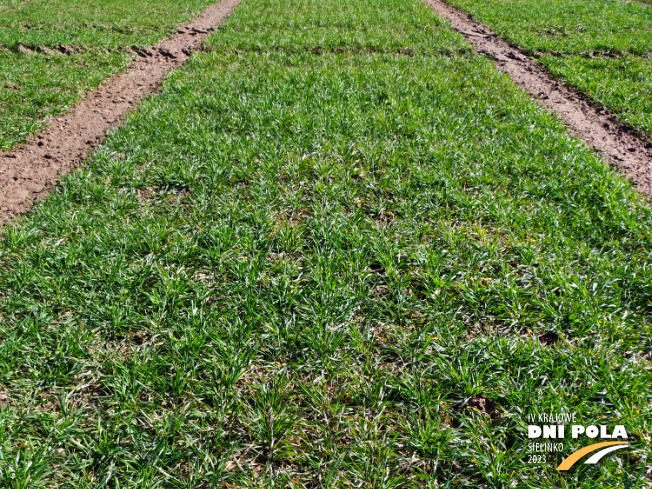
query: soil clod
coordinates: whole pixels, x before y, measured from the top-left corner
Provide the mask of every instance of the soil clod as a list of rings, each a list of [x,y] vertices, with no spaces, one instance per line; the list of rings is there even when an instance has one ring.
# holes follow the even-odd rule
[[[473,397],[468,401],[466,405],[468,408],[475,409],[490,417],[493,420],[500,418],[500,414],[496,407],[495,402],[483,395],[478,395]]]

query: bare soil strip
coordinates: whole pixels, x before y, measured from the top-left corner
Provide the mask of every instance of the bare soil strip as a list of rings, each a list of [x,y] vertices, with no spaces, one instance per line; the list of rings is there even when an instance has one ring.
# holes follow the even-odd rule
[[[600,152],[634,182],[637,190],[652,197],[652,143],[644,136],[638,134],[623,125],[614,114],[605,109],[594,107],[584,95],[578,93],[553,77],[547,70],[535,63],[528,57],[499,37],[484,25],[473,20],[469,14],[440,0],[424,0],[437,14],[450,20],[452,27],[467,37],[477,52],[491,57],[499,69],[507,73],[513,81],[533,95],[543,106],[564,121],[573,135],[584,140],[589,146]]]
[[[60,174],[70,172],[103,137],[107,130],[117,125],[132,107],[145,97],[155,92],[166,74],[186,61],[191,53],[200,49],[204,38],[222,22],[235,8],[241,0],[224,0],[209,7],[192,21],[180,27],[177,33],[165,39],[155,46],[138,53],[138,57],[127,70],[109,80],[92,92],[66,115],[49,119],[49,127],[43,132],[29,138],[27,143],[14,151],[5,153],[0,158],[0,223],[9,221],[14,215],[28,211],[34,202],[46,196],[48,190],[54,186]]]

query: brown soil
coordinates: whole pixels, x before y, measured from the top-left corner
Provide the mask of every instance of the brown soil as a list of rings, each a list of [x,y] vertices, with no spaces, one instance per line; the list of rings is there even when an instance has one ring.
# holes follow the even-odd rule
[[[467,404],[468,408],[476,409],[488,416],[492,419],[496,419],[500,418],[500,414],[496,407],[494,401],[488,398],[483,395],[478,395],[470,399]]]
[[[470,410],[476,410],[489,417],[492,421],[499,419],[501,415],[496,406],[495,402],[491,399],[481,394],[467,399],[464,401],[454,405],[454,409],[459,412],[464,412]],[[459,419],[454,416],[448,419],[448,424],[454,428],[458,428],[460,425]]]
[[[4,153],[0,159],[0,223],[9,221],[14,215],[28,211],[34,202],[46,196],[48,190],[54,186],[60,174],[69,172],[78,165],[93,147],[101,141],[106,131],[118,124],[139,101],[157,90],[161,81],[169,71],[181,65],[191,53],[200,49],[204,38],[220,24],[224,18],[234,10],[240,0],[223,0],[208,8],[191,22],[180,27],[177,33],[165,39],[155,46],[140,52],[138,57],[126,71],[112,78],[93,91],[67,114],[50,120],[48,129],[38,135],[29,137],[28,142],[15,151]]]
[[[556,333],[552,332],[545,332],[538,336],[539,342],[542,344],[546,346],[555,346],[559,340],[559,336]]]
[[[593,106],[588,98],[578,93],[554,78],[549,72],[492,32],[489,28],[473,20],[468,13],[447,4],[442,0],[424,0],[437,14],[450,20],[452,27],[467,37],[477,52],[491,57],[499,69],[509,74],[513,81],[533,95],[543,106],[564,121],[573,135],[584,140],[591,147],[599,151],[633,181],[637,190],[652,197],[652,144],[649,139],[624,126],[615,115],[605,109]]]

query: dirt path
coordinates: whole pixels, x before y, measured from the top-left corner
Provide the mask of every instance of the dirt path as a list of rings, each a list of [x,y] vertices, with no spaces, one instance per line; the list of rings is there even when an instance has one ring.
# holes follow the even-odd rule
[[[646,138],[623,126],[616,117],[607,110],[594,107],[582,96],[551,76],[549,72],[493,33],[488,27],[471,19],[469,14],[440,0],[424,0],[437,14],[450,20],[452,27],[463,34],[474,45],[476,52],[487,55],[494,59],[497,67],[508,74],[512,80],[531,94],[547,109],[564,121],[573,135],[584,140],[591,147],[599,151],[624,174],[634,181],[637,190],[652,197],[652,143]]]
[[[180,27],[177,33],[163,40],[157,45],[142,52],[128,69],[103,83],[65,115],[50,119],[48,128],[44,132],[28,138],[28,142],[12,152],[3,153],[0,159],[0,223],[9,221],[13,215],[28,211],[34,202],[46,196],[61,174],[71,171],[102,138],[107,130],[117,125],[130,109],[146,96],[155,92],[166,74],[183,63],[193,51],[199,50],[205,37],[220,24],[225,17],[230,14],[241,0],[224,0],[210,6],[191,22]]]

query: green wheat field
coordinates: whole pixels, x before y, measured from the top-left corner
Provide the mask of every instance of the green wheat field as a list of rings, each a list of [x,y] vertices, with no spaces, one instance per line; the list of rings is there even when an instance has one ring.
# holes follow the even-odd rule
[[[145,100],[78,169],[63,177],[50,196],[0,231],[0,488],[85,488],[647,488],[651,487],[652,363],[652,205],[616,170],[567,130],[426,5],[418,0],[244,0],[186,64],[166,78],[160,93]],[[11,149],[44,127],[47,115],[64,113],[95,86],[126,67],[135,56],[130,48],[154,44],[211,3],[207,0],[26,0],[0,0],[0,148]],[[643,133],[652,134],[652,6],[632,0],[452,0],[560,77]],[[580,464],[565,473],[555,469],[567,454],[597,440],[566,438],[564,452],[533,463],[527,435],[529,415],[572,412],[586,424],[626,426],[630,446],[595,465]]]

